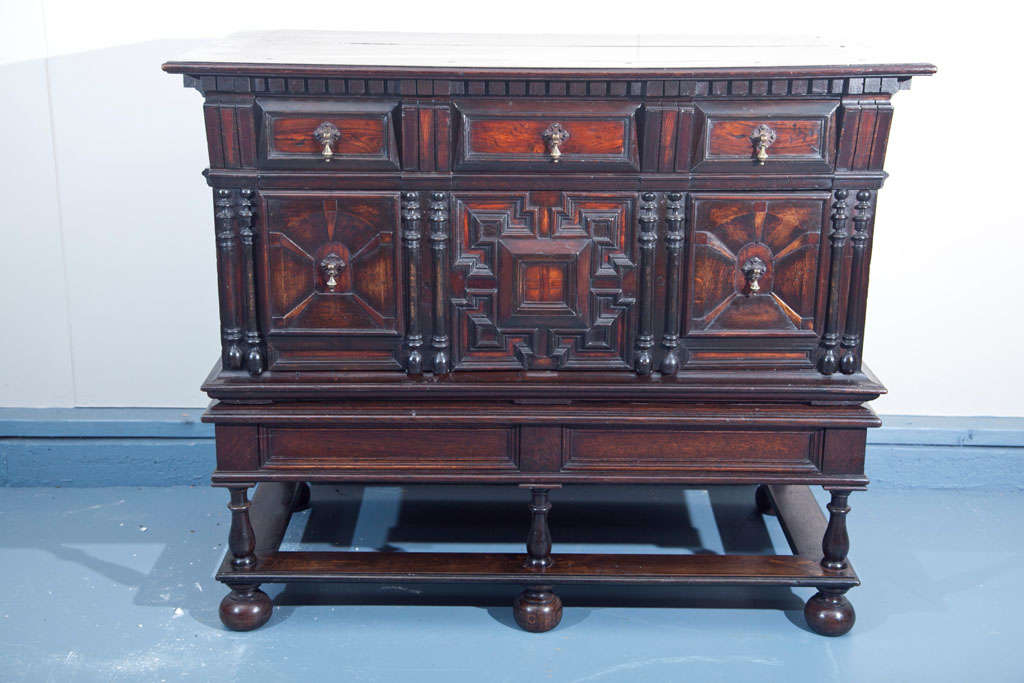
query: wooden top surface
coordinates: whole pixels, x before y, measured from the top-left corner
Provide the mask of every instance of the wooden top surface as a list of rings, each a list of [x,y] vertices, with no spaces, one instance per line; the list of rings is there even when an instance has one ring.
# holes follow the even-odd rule
[[[636,72],[655,71],[674,74],[713,71],[772,71],[828,75],[890,74],[895,76],[934,73],[933,65],[907,62],[894,45],[891,49],[877,49],[862,45],[829,43],[814,37],[626,35],[520,35],[275,31],[240,33],[209,44],[164,65],[165,70],[177,73],[242,72],[260,67],[277,72],[296,67],[318,67],[310,70],[374,70],[393,72],[397,69],[455,72],[482,70],[566,72]]]

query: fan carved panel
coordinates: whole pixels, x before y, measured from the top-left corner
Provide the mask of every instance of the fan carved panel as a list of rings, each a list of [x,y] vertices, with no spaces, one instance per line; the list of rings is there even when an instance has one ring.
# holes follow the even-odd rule
[[[698,196],[693,203],[687,330],[689,336],[815,336],[821,320],[825,277],[822,229],[827,203],[825,198]]]
[[[267,244],[268,302],[271,330],[305,332],[330,331],[336,334],[399,334],[400,326],[397,288],[398,254],[395,244],[397,218],[393,196],[327,196],[318,197],[272,197],[267,202]]]

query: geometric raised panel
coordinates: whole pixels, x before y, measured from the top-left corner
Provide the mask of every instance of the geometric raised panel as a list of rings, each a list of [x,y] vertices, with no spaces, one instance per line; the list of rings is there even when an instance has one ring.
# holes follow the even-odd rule
[[[628,368],[636,284],[633,215],[635,193],[512,192],[494,193],[455,193],[453,285],[452,299],[454,318],[453,357],[456,369],[531,369]]]
[[[686,332],[690,336],[815,336],[821,315],[825,271],[822,256],[822,229],[827,203],[824,195],[791,195],[780,196],[695,195],[693,205]]]

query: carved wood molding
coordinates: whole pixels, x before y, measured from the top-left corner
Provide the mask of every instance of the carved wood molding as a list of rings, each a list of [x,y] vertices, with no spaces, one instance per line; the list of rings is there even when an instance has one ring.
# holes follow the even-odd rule
[[[260,76],[186,75],[183,84],[205,93],[237,93],[328,96],[379,96],[383,95],[421,97],[471,96],[602,97],[635,97],[658,98],[741,96],[804,96],[890,94],[909,88],[910,75],[884,75],[863,77],[779,78],[709,78],[626,80],[603,78],[556,79],[542,78],[444,79],[396,79]]]

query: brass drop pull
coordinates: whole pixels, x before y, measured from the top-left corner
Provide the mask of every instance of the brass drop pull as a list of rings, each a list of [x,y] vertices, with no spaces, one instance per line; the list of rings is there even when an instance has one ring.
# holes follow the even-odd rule
[[[330,162],[334,154],[332,147],[336,142],[340,136],[340,131],[335,125],[328,121],[324,121],[314,130],[313,135],[315,139],[322,147],[321,153],[325,162]]]
[[[554,122],[543,132],[542,136],[547,145],[549,156],[553,163],[558,163],[562,155],[560,147],[570,137],[570,133],[559,122]]]
[[[759,124],[750,135],[755,147],[755,157],[759,165],[764,165],[768,157],[768,149],[776,140],[776,131],[766,124]]]
[[[758,257],[755,256],[748,259],[741,268],[741,270],[746,280],[746,294],[757,294],[761,290],[759,282],[760,278],[766,273],[767,267],[764,261]]]
[[[334,290],[338,285],[338,277],[341,271],[347,264],[338,254],[332,252],[321,260],[320,265],[325,283],[329,289]]]

